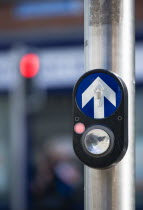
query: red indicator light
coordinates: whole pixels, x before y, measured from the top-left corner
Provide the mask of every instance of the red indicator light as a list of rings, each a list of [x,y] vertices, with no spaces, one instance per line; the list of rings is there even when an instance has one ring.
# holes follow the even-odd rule
[[[85,125],[82,123],[77,123],[76,125],[75,123],[74,129],[75,133],[80,134],[84,133],[85,129]]]
[[[24,55],[21,59],[20,64],[20,72],[23,77],[27,78],[31,78],[37,75],[40,67],[40,62],[39,57],[35,54],[28,54]]]

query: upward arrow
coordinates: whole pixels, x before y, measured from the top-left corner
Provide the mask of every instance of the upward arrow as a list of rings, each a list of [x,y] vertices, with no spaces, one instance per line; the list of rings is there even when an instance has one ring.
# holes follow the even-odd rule
[[[116,108],[116,94],[103,80],[99,77],[97,78],[96,78],[90,86],[83,92],[82,97],[82,109],[93,97],[94,99],[94,118],[104,118],[105,116],[104,98],[105,96]]]

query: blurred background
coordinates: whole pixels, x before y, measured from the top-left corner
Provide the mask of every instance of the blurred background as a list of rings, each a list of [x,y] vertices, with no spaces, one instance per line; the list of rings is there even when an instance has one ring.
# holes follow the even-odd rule
[[[84,199],[83,198],[83,166],[77,159],[74,154],[72,148],[72,89],[75,82],[84,71],[83,66],[84,59],[83,54],[83,0],[0,0],[0,210],[83,210]],[[143,142],[143,114],[142,110],[143,102],[143,0],[136,0],[136,143],[136,210],[143,210],[143,164],[142,160]],[[33,68],[32,74],[28,75],[25,72],[25,68]],[[33,79],[26,79],[27,76]]]

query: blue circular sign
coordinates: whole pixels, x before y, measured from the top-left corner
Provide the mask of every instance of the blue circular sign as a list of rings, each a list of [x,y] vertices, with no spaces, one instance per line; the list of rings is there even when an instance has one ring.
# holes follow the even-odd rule
[[[85,115],[90,117],[94,119],[100,119],[108,117],[112,115],[118,108],[121,102],[122,98],[122,91],[118,81],[111,75],[106,73],[96,72],[98,73],[91,73],[81,80],[76,91],[76,101],[79,108]]]

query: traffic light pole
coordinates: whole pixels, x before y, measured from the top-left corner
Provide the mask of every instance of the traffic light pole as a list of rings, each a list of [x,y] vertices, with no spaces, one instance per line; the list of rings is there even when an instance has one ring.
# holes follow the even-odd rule
[[[27,184],[26,180],[27,174],[26,170],[27,170],[26,162],[27,152],[26,137],[26,133],[25,116],[26,112],[25,91],[25,86],[23,78],[18,73],[17,80],[17,86],[13,89],[11,90],[10,95],[10,143],[11,141],[10,148],[10,161],[11,166],[10,171],[10,206],[11,210],[26,210],[27,208],[27,199],[26,190]]]
[[[134,152],[135,148],[134,141],[135,137],[134,114],[135,91],[134,86],[135,83],[134,70],[134,0],[84,0],[85,14],[85,70],[88,71],[94,69],[107,69],[119,75],[123,79],[127,86],[129,95],[129,141],[129,147],[125,156],[121,162],[115,166],[109,169],[99,170],[93,169],[85,166],[85,210],[134,210],[135,206],[134,181],[135,183],[134,168]]]

